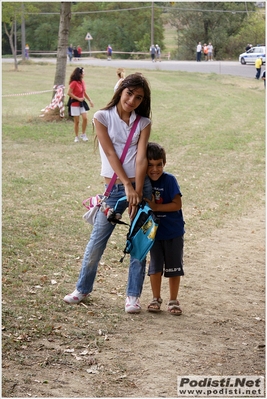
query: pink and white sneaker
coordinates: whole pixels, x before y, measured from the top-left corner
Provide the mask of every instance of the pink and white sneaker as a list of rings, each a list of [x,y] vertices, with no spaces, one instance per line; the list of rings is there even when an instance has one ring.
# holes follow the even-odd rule
[[[77,304],[84,300],[89,294],[84,294],[80,293],[76,288],[73,293],[66,295],[63,299],[66,303],[71,304]]]
[[[129,296],[126,298],[125,307],[125,312],[128,313],[140,313],[141,309],[141,307],[140,302],[138,297]]]

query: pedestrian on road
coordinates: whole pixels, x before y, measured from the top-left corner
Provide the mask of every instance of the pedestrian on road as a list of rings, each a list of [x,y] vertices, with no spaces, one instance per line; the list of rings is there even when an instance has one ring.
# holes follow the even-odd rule
[[[107,48],[107,60],[111,60],[112,54],[112,48],[110,44],[109,44]]]
[[[82,53],[82,49],[80,45],[78,45],[77,50],[78,54],[78,58],[81,58]]]
[[[260,57],[256,59],[255,64],[256,72],[255,79],[259,80],[261,73],[262,57]]]
[[[156,45],[156,60],[161,61],[161,50],[159,45],[157,43]]]
[[[208,49],[208,61],[213,61],[213,47],[210,41],[208,47],[207,45]]]
[[[67,55],[68,53],[69,60],[71,63],[73,56],[73,47],[71,43],[68,48]]]
[[[201,61],[201,55],[202,49],[201,42],[199,42],[196,49],[197,57],[196,59],[198,63],[199,62]]]
[[[25,49],[25,56],[28,61],[29,58],[29,46],[30,45],[26,44]]]
[[[208,47],[206,43],[205,43],[203,47],[203,51],[205,59],[205,61],[208,61]]]
[[[156,49],[153,43],[150,48],[150,51],[152,62],[156,61],[155,60]]]
[[[76,45],[73,49],[73,57],[74,55],[73,60],[75,61],[76,60],[77,61],[79,56],[78,51]]]

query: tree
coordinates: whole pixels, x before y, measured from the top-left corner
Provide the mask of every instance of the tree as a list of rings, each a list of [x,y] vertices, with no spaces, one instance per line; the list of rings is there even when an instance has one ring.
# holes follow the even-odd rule
[[[123,2],[80,2],[72,7],[73,15],[71,37],[71,42],[77,44],[82,43],[87,32],[89,31],[93,38],[92,44],[92,49],[101,50],[105,50],[110,43],[114,51],[130,52],[141,51],[149,52],[150,43],[151,23],[151,3]],[[160,45],[161,49],[164,49],[163,32],[163,25],[161,17],[161,9],[155,6],[154,13],[154,41]],[[122,55],[122,57],[128,57],[128,55]]]
[[[69,32],[70,27],[71,13],[71,2],[61,2],[60,13],[60,17],[58,37],[57,58],[56,68],[56,72],[54,81],[54,85],[65,85],[66,68],[67,62],[67,52]]]
[[[238,33],[244,24],[250,11],[255,11],[255,7],[253,3],[224,2],[205,2],[183,3],[177,2],[171,9],[171,24],[177,28],[179,43],[179,58],[186,59],[195,59],[196,44],[200,41],[204,43],[212,42],[214,49],[214,55],[219,59],[229,57],[228,46],[229,40]]]
[[[35,6],[30,3],[26,3],[25,7],[22,7],[22,3],[2,2],[2,20],[5,32],[8,38],[10,46],[14,60],[14,64],[15,70],[18,70],[17,51],[17,31],[19,24],[18,22],[21,21],[22,16],[24,15],[24,11],[32,12],[35,10]],[[20,50],[24,52],[24,48]]]

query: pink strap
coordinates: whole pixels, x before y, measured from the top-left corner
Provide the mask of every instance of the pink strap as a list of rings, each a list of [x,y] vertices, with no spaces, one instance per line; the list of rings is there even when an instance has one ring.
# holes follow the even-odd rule
[[[121,163],[123,164],[125,158],[129,147],[136,129],[138,123],[142,116],[138,115],[137,116],[131,130],[126,142],[124,149],[120,158]],[[109,196],[115,182],[117,178],[117,174],[115,172],[104,194],[105,198]]]

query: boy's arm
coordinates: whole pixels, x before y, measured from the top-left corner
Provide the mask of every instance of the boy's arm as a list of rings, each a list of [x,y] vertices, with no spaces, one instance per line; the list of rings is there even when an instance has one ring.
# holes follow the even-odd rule
[[[182,202],[181,195],[177,194],[173,199],[172,202],[163,204],[158,204],[154,202],[154,196],[152,200],[152,201],[146,198],[145,199],[145,200],[153,211],[156,212],[171,212],[178,211],[182,209]]]

